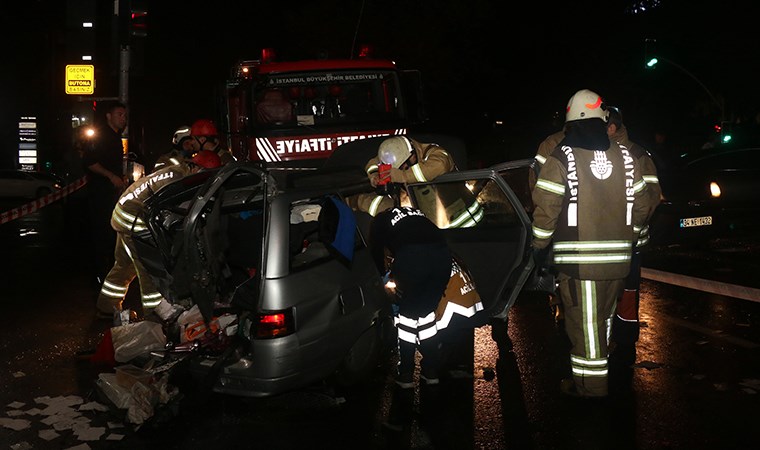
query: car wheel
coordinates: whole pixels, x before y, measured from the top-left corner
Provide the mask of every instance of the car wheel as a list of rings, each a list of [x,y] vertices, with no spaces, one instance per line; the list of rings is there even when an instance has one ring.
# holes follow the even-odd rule
[[[51,193],[52,192],[51,189],[43,187],[39,188],[38,188],[36,192],[36,198],[41,198]]]

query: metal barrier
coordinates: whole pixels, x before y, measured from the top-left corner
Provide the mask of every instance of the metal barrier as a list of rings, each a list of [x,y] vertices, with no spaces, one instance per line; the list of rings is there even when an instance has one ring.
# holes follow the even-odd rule
[[[87,182],[87,177],[85,176],[67,185],[60,190],[34,200],[23,205],[0,214],[0,225],[25,216],[31,214],[44,207],[76,191],[84,186]]]
[[[717,281],[704,279],[642,267],[641,272],[642,278],[648,279],[678,286],[697,290],[756,302],[760,302],[760,289],[730,284]]]

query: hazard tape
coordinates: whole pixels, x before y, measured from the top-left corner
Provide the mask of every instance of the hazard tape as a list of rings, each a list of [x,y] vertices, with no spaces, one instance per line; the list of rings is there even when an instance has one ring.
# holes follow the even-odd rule
[[[85,176],[69,184],[60,190],[37,199],[18,207],[0,214],[0,225],[33,213],[42,208],[59,200],[83,187],[87,182],[87,177]]]

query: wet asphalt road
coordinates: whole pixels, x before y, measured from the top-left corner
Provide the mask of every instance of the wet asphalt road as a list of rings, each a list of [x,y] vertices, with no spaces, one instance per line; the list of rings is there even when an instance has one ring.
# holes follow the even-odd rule
[[[182,398],[176,409],[162,408],[140,429],[125,424],[120,410],[81,413],[91,427],[104,427],[103,435],[96,441],[81,441],[73,428],[43,423],[44,415],[33,415],[33,408],[44,409],[44,397],[79,396],[85,402],[100,399],[93,385],[99,373],[107,369],[76,358],[77,351],[94,348],[107,324],[92,317],[98,287],[87,278],[86,252],[80,239],[85,233],[78,221],[66,219],[67,205],[57,203],[36,213],[0,226],[2,250],[2,277],[0,348],[0,424],[16,419],[28,421],[28,427],[18,430],[0,426],[0,448],[70,448],[85,443],[91,448],[163,448],[374,449],[389,448],[452,449],[605,449],[757,448],[760,436],[760,304],[646,280],[642,283],[642,328],[634,368],[615,367],[610,370],[615,393],[607,401],[593,402],[564,398],[559,392],[558,381],[569,374],[567,341],[553,319],[543,296],[523,294],[510,313],[508,332],[498,326],[487,326],[448,344],[450,376],[438,387],[419,390],[407,397],[395,394],[388,372],[392,358],[358,389],[339,393],[324,385],[267,399],[245,399],[212,394],[182,385]],[[702,244],[698,249],[676,247],[659,249],[644,260],[649,267],[760,288],[757,239],[735,239]],[[392,406],[409,412],[409,426],[401,432],[389,432],[381,425]],[[39,432],[54,429],[58,436],[46,441]],[[9,208],[9,202],[0,202],[0,211]]]

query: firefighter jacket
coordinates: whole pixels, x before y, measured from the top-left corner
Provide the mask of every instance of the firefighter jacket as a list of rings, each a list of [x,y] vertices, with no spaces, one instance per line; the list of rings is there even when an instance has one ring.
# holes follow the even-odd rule
[[[455,163],[453,159],[446,150],[434,143],[419,143],[413,139],[409,139],[413,147],[417,157],[418,163],[406,169],[391,168],[391,181],[395,183],[406,184],[429,181],[440,175],[456,169]],[[365,166],[366,173],[371,176],[378,171],[379,159],[374,156]]]
[[[177,165],[185,162],[186,158],[181,150],[173,149],[166,153],[159,156],[154,165],[152,172],[159,170],[171,165]]]
[[[417,163],[406,169],[391,168],[391,182],[405,185],[412,183],[429,181],[445,173],[450,172],[456,169],[455,162],[445,149],[433,143],[421,143],[409,138],[417,157]],[[361,195],[356,198],[356,209],[367,212],[374,217],[379,212],[392,207],[394,203],[392,197],[377,195]],[[376,156],[368,161],[365,167],[365,171],[370,178],[378,172],[380,160]]]
[[[563,129],[546,137],[539,145],[537,152],[535,156],[535,159],[538,164],[539,168],[544,164],[547,158],[563,139],[565,135],[564,129]]]
[[[144,202],[162,187],[191,173],[191,166],[186,163],[182,163],[166,167],[137,180],[121,195],[114,208],[111,219],[111,226],[117,232],[129,233],[140,232],[147,230],[143,217],[144,211]]]
[[[638,162],[629,151],[612,142],[605,151],[597,151],[565,145],[563,141],[546,159],[532,194],[535,207],[533,215],[533,247],[539,249],[545,248],[551,243],[554,254],[553,262],[559,271],[575,279],[590,280],[602,280],[623,279],[628,275],[633,246],[647,217],[646,187]]]
[[[220,158],[222,165],[237,161],[230,150],[220,145],[213,150]]]
[[[643,179],[647,186],[647,195],[645,197],[648,209],[647,219],[645,224],[642,228],[636,247],[641,247],[647,244],[649,240],[649,222],[655,210],[660,203],[662,193],[655,164],[651,156],[647,150],[630,140],[625,125],[621,124],[616,133],[610,138],[618,143],[621,147],[629,150],[632,157],[636,159],[639,163]]]

